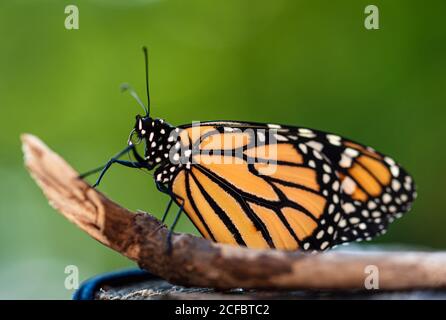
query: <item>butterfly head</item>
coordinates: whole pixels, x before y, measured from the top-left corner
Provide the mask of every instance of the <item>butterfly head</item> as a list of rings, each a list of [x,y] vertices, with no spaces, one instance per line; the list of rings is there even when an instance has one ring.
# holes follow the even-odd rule
[[[169,158],[169,150],[175,142],[172,133],[176,129],[162,119],[152,118],[149,116],[144,116],[137,115],[135,125],[128,143],[138,144],[143,141],[145,142],[145,148],[144,157],[150,167],[153,167]]]

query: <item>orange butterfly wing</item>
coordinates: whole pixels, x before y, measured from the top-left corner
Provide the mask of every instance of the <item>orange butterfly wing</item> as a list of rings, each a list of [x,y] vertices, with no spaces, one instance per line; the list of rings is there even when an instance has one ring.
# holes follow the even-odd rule
[[[259,130],[249,132],[232,132],[225,127],[203,125],[195,135],[189,127],[188,134],[183,136],[186,145],[196,145],[200,152],[194,155],[194,161],[189,170],[182,170],[176,177],[172,184],[172,190],[181,200],[176,199],[179,204],[184,203],[184,210],[204,237],[219,242],[243,245],[253,248],[273,248],[290,250],[315,248],[324,249],[334,245],[336,224],[340,221],[340,183],[335,183],[338,179],[328,162],[319,152],[298,144],[278,141],[271,143],[258,139]],[[274,159],[277,163],[267,163]],[[192,140],[192,136],[199,137]]]
[[[176,203],[184,205],[184,210],[204,237],[218,242],[242,245],[254,248],[322,250],[344,242],[367,239],[386,230],[387,224],[410,209],[410,205],[416,196],[415,188],[412,178],[395,162],[371,149],[338,136],[314,130],[294,127],[221,121],[202,123],[200,127],[185,126],[181,136],[182,143],[195,149],[191,166],[179,172],[170,186],[173,193],[177,195]],[[274,141],[268,138],[273,130]]]

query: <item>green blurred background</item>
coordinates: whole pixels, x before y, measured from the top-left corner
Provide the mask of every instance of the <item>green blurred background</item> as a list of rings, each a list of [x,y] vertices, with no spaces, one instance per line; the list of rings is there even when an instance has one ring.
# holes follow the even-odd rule
[[[134,265],[133,263],[89,238],[52,209],[23,167],[19,136],[23,131],[36,134],[73,164],[80,172],[104,163],[111,155],[123,148],[139,108],[130,96],[119,92],[120,83],[129,81],[144,95],[144,72],[141,45],[150,47],[151,83],[153,115],[164,118],[173,124],[189,123],[193,120],[227,119],[285,123],[317,128],[347,136],[372,146],[400,161],[414,176],[419,188],[419,197],[412,212],[392,225],[388,234],[374,241],[378,243],[398,243],[442,249],[446,248],[444,186],[446,175],[444,139],[446,88],[446,29],[444,25],[445,1],[372,1],[380,10],[380,30],[365,30],[364,24],[366,1],[309,1],[210,0],[66,1],[16,1],[0,2],[0,93],[1,127],[0,143],[0,298],[69,298],[73,291],[64,289],[65,265],[78,265],[81,281],[100,273]],[[142,209],[161,215],[168,197],[156,191],[151,177],[139,171],[115,166],[109,172],[99,189],[131,210]],[[80,30],[66,30],[64,9],[67,4],[76,4],[80,12]],[[196,232],[186,217],[177,228],[181,231]]]

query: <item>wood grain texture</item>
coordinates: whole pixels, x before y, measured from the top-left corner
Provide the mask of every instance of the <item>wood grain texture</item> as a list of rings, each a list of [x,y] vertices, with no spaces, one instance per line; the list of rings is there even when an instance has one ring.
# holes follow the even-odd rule
[[[134,213],[118,205],[77,177],[78,173],[62,158],[51,150],[35,136],[24,134],[22,140],[26,167],[53,207],[69,220],[96,240],[136,262],[141,267],[173,283],[186,286],[207,287],[222,289],[239,288],[274,289],[364,289],[365,267],[372,264],[379,268],[380,289],[397,290],[423,288],[438,288],[446,286],[446,252],[377,252],[349,253],[333,251],[319,254],[306,254],[298,252],[285,252],[274,250],[256,250],[214,243],[188,234],[174,234],[172,241],[173,250],[171,254],[167,254],[167,240],[168,230],[161,222],[149,214],[140,212]]]

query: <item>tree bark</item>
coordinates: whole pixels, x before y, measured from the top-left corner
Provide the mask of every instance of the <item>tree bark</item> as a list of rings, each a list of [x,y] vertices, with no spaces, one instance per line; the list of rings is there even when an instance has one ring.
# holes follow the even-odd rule
[[[333,251],[317,254],[307,254],[300,252],[287,252],[275,250],[256,250],[216,243],[187,234],[175,233],[172,238],[172,253],[167,253],[167,242],[168,228],[150,214],[139,212],[131,212],[115,203],[80,179],[77,172],[63,159],[51,150],[35,136],[24,134],[22,140],[26,167],[53,207],[68,219],[96,240],[134,261],[141,267],[175,284],[223,289],[237,288],[278,289],[364,289],[364,282],[367,276],[366,267],[372,265],[379,269],[379,289],[390,289],[394,290],[424,288],[437,288],[446,286],[446,252],[341,252]]]

